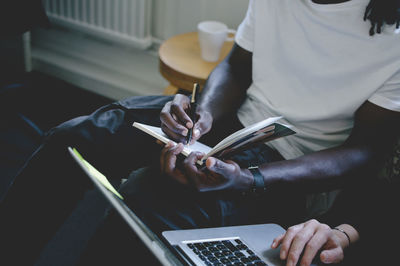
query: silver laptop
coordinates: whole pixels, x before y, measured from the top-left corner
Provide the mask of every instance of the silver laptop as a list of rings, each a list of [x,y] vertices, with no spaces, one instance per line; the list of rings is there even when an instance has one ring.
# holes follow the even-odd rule
[[[78,151],[68,147],[70,154],[86,173],[100,191],[128,224],[135,233],[163,265],[278,265],[284,265],[284,262],[279,259],[279,249],[274,250],[270,248],[273,239],[277,236],[286,231],[277,224],[266,224],[239,226],[183,230],[176,230],[166,231],[162,233],[163,241],[146,226],[124,202],[120,194],[102,180],[99,172],[79,155]]]

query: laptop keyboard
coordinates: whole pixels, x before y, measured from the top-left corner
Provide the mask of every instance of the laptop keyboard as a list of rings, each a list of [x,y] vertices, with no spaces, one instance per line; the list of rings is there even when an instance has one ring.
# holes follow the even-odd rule
[[[250,248],[239,239],[235,238],[236,239],[232,239],[217,241],[208,241],[200,242],[198,241],[185,244],[207,265],[268,265],[260,259]]]

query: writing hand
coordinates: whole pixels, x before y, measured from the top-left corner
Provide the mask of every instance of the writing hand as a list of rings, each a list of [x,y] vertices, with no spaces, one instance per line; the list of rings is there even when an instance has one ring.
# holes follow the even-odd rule
[[[301,254],[303,254],[299,265],[310,265],[319,250],[323,251],[320,254],[320,260],[324,263],[328,264],[333,263],[338,263],[342,261],[344,257],[344,247],[342,243],[346,243],[347,239],[341,240],[338,234],[327,225],[321,223],[313,219],[306,222],[290,227],[285,234],[275,238],[271,246],[272,248],[276,248],[280,245],[281,246],[280,253],[280,258],[283,260],[287,260],[287,266],[295,266],[300,258]]]
[[[177,94],[172,101],[166,103],[160,113],[161,127],[164,133],[168,135],[172,139],[178,142],[186,143],[186,138],[188,131],[188,129],[194,127],[192,138],[192,143],[197,140],[203,135],[210,131],[212,124],[213,119],[210,113],[202,109],[201,106],[198,106],[196,112],[197,121],[194,125],[189,115],[190,105],[190,101],[188,97],[181,94]]]

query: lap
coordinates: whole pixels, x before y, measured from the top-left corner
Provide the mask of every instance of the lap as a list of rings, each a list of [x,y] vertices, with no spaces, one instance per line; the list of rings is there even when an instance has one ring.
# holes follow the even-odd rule
[[[120,191],[124,196],[126,202],[134,211],[152,230],[158,234],[165,230],[228,226],[234,225],[275,222],[285,225],[294,223],[294,219],[301,219],[304,208],[304,195],[291,195],[291,201],[284,201],[280,191],[269,191],[263,195],[256,196],[233,191],[198,192],[188,186],[184,186],[169,178],[160,174],[158,167],[150,166],[132,172],[128,180],[122,186]],[[240,164],[245,165],[251,162],[261,163],[275,160],[280,157],[273,150],[266,146],[260,146],[237,154],[234,159]]]

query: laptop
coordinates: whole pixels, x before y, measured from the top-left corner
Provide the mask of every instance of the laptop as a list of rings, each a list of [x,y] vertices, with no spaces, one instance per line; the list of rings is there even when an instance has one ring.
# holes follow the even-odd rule
[[[92,166],[80,155],[76,149],[68,147],[70,154],[92,181],[97,188],[128,224],[137,236],[141,239],[143,243],[154,255],[162,265],[284,265],[284,262],[279,259],[279,249],[271,249],[270,245],[275,237],[285,232],[283,228],[276,224],[263,224],[225,227],[197,229],[192,229],[163,231],[161,239],[146,226],[124,202],[123,197],[112,186],[104,176]]]

